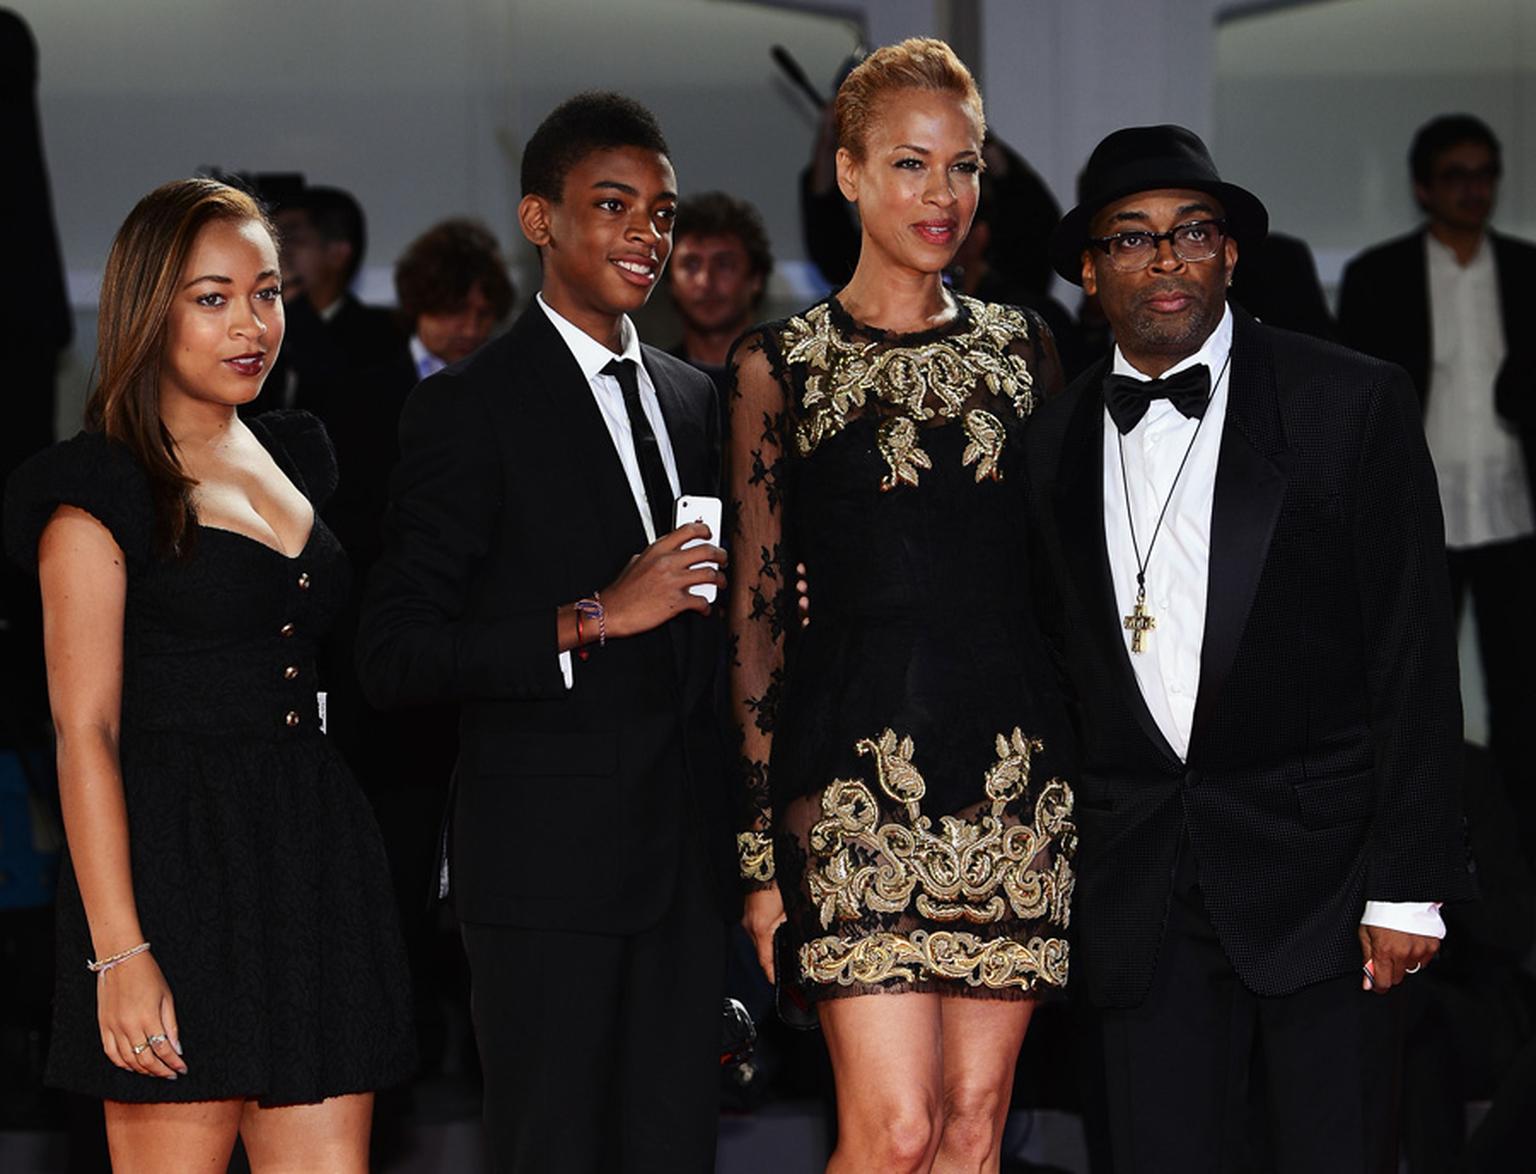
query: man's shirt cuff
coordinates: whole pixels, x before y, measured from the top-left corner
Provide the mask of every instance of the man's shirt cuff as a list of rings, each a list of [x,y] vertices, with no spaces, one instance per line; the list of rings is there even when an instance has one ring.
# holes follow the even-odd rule
[[[1442,939],[1447,931],[1440,912],[1440,902],[1387,902],[1367,901],[1360,924]]]

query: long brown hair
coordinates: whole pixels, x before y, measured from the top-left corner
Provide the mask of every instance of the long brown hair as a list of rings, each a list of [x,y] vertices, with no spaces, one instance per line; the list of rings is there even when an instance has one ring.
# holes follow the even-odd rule
[[[85,407],[85,428],[105,434],[128,449],[147,474],[154,504],[156,545],[164,553],[186,553],[195,523],[191,494],[195,482],[182,470],[173,442],[159,415],[159,384],[168,318],[197,233],[213,221],[258,221],[276,238],[276,234],[262,207],[251,195],[215,180],[194,178],[168,182],[142,198],[126,218],[111,246],[102,281],[98,321],[97,380]]]

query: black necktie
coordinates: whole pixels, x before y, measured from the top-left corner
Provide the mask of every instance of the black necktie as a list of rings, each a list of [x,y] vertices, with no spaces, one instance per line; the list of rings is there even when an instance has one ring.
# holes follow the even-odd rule
[[[615,359],[607,364],[602,372],[617,379],[620,385],[629,422],[634,450],[657,538],[672,531],[673,495],[657,439],[641,403],[637,371],[633,360]]]
[[[1104,380],[1103,395],[1106,407],[1121,434],[1129,433],[1144,416],[1152,399],[1166,398],[1187,418],[1203,418],[1210,393],[1210,371],[1205,364],[1197,364],[1165,379],[1139,380],[1127,375],[1110,373]]]

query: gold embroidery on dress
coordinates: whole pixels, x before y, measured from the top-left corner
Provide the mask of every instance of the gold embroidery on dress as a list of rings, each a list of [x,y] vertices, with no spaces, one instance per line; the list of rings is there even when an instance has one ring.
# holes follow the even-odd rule
[[[774,880],[775,873],[772,837],[767,832],[746,831],[737,834],[737,844],[740,874],[743,879],[764,883]]]
[[[917,427],[911,418],[904,416],[893,416],[882,422],[877,431],[877,447],[891,469],[881,483],[882,490],[888,491],[903,483],[914,486],[918,484],[918,468],[932,468],[931,460],[919,445]]]
[[[997,463],[1002,454],[1006,435],[1004,425],[993,414],[981,409],[976,409],[967,413],[964,419],[964,426],[970,441],[962,456],[962,464],[967,467],[976,462],[975,481],[979,483],[986,479],[1001,480],[1001,473]]]
[[[804,976],[812,982],[846,985],[901,981],[914,982],[933,977],[964,980],[968,985],[1000,989],[1012,987],[1028,990],[1042,983],[1062,987],[1068,978],[1069,945],[1064,939],[1035,936],[1026,943],[1007,938],[984,939],[966,931],[914,931],[910,934],[882,931],[854,940],[833,936],[818,938],[800,947],[798,956]]]
[[[991,808],[971,819],[948,815],[940,817],[938,832],[920,808],[927,786],[913,762],[914,742],[887,728],[878,739],[861,739],[855,744],[858,754],[873,756],[880,790],[904,807],[905,821],[880,823],[881,812],[873,791],[863,779],[835,779],[821,795],[822,818],[810,828],[809,845],[816,859],[807,867],[807,884],[824,928],[861,918],[866,912],[901,913],[913,904],[920,915],[933,920],[993,924],[1008,917],[1046,919],[1065,927],[1069,922],[1073,875],[1069,862],[1076,849],[1072,791],[1063,780],[1052,778],[1040,791],[1029,823],[1004,824],[1005,808],[1029,790],[1031,755],[1044,747],[1015,728],[1011,736],[997,735],[997,762],[987,770],[985,785]],[[1055,865],[1043,869],[1033,866],[1037,856],[1055,844]]]
[[[1009,399],[1018,418],[1026,418],[1034,409],[1033,377],[1025,358],[1010,351],[1012,343],[1029,335],[1028,319],[1018,311],[955,294],[970,314],[969,328],[953,336],[911,347],[883,347],[878,339],[863,344],[848,339],[836,327],[826,302],[788,320],[781,338],[787,364],[805,364],[807,372],[801,406],[805,414],[795,429],[798,455],[806,458],[825,440],[844,429],[853,410],[864,408],[870,396],[903,413],[887,421],[880,431],[880,452],[891,468],[882,488],[919,484],[917,469],[933,467],[917,443],[917,424],[935,418],[958,419],[979,381],[992,395]],[[980,413],[999,430],[996,435],[966,417],[971,443],[965,465],[980,461],[976,480],[1001,478],[995,457],[1003,439],[1000,420],[988,413]]]

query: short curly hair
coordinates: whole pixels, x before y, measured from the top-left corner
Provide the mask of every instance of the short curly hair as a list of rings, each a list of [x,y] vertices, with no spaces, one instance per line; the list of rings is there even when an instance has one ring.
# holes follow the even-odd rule
[[[674,245],[689,236],[733,236],[740,240],[746,252],[753,275],[767,279],[772,273],[774,262],[765,225],[759,211],[747,201],[722,191],[711,191],[687,197],[679,202],[673,230]]]
[[[538,195],[554,203],[561,202],[565,177],[578,162],[596,151],[634,146],[670,157],[671,152],[654,115],[637,101],[612,91],[586,91],[565,100],[544,118],[526,144],[521,162],[520,179],[522,196]]]
[[[400,313],[412,323],[423,314],[451,313],[463,305],[472,288],[478,285],[500,321],[510,311],[516,294],[500,253],[496,237],[483,225],[470,219],[454,218],[433,226],[410,244],[396,264],[394,278]]]
[[[985,121],[982,97],[971,73],[946,42],[933,38],[910,38],[899,43],[878,48],[853,69],[839,87],[835,100],[834,113],[838,146],[849,151],[856,159],[863,160],[867,134],[879,115],[882,96],[891,91],[913,89],[952,94],[972,110],[979,140],[985,135]]]

